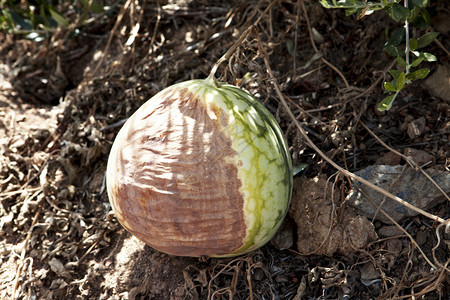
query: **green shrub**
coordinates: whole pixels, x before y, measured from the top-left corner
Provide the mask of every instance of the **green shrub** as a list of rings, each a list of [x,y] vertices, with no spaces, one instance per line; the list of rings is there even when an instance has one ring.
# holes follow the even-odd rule
[[[397,59],[397,64],[401,70],[391,69],[389,72],[392,77],[391,81],[384,82],[385,93],[390,94],[380,101],[378,108],[379,111],[389,110],[398,94],[406,85],[415,79],[422,79],[426,77],[430,71],[428,68],[418,68],[423,61],[432,62],[436,62],[436,57],[432,54],[421,51],[427,46],[437,37],[438,32],[428,32],[416,38],[410,37],[410,33],[409,28],[410,24],[424,32],[429,26],[431,18],[427,8],[429,4],[429,0],[404,0],[402,4],[400,0],[364,1],[350,0],[319,0],[323,7],[328,8],[338,8],[345,9],[347,15],[357,14],[358,20],[379,10],[384,10],[388,16],[395,21],[404,25],[390,34],[383,48],[384,51]]]

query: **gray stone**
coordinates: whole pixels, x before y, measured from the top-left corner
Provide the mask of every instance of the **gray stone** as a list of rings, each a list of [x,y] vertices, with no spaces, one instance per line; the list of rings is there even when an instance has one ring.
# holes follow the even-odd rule
[[[419,230],[416,234],[416,239],[415,239],[420,248],[422,246],[426,243],[427,239],[427,231],[423,230]]]
[[[366,262],[360,269],[361,275],[361,279],[367,281],[368,281],[380,278],[380,274],[379,272],[373,264],[372,262]]]
[[[430,94],[435,97],[440,98],[450,104],[450,64],[444,64],[442,65],[438,65],[437,70],[430,76],[425,80],[425,85]]]
[[[400,165],[396,166],[380,165],[373,165],[354,173],[406,201],[412,205],[423,210],[426,210],[444,201],[445,197],[436,187],[433,183],[424,176],[420,171],[416,171],[409,167]],[[387,224],[391,224],[390,220],[371,203],[366,196],[379,206],[382,202],[382,209],[391,217],[398,222],[404,218],[418,215],[418,213],[410,209],[359,182],[355,182],[352,189],[347,197],[348,204],[353,207],[361,214],[366,216],[370,219],[374,218]],[[431,168],[425,170],[444,191],[448,194],[450,191],[450,173]]]

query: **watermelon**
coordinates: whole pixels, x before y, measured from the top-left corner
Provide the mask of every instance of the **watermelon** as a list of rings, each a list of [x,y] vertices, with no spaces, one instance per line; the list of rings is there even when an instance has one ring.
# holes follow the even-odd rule
[[[230,257],[244,254],[259,248],[272,238],[282,223],[287,212],[292,192],[293,174],[292,163],[287,143],[275,118],[260,102],[247,92],[235,86],[207,79],[182,82],[164,89],[141,106],[126,122],[117,135],[111,149],[107,166],[107,188],[109,200],[117,219],[126,230],[156,250],[172,255],[196,257]]]

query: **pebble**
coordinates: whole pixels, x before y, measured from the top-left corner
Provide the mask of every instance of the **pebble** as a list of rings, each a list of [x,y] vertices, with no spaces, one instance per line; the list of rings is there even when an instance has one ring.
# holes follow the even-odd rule
[[[416,171],[407,166],[399,165],[395,166],[381,165],[373,165],[354,173],[387,191],[388,191],[414,206],[426,211],[427,209],[445,201],[445,197],[441,193],[430,180],[425,177],[420,171]],[[350,206],[354,207],[358,212],[370,219],[374,218],[386,224],[391,224],[391,221],[368,200],[365,195],[366,195],[379,206],[383,201],[382,209],[392,218],[398,222],[407,217],[412,217],[420,214],[415,211],[409,209],[397,202],[359,182],[355,182],[352,189],[346,199]],[[446,193],[450,193],[450,173],[432,168],[424,169],[442,189]]]
[[[435,157],[432,155],[422,150],[415,149],[411,148],[406,148],[404,151],[404,155],[407,156],[411,157],[415,163],[420,166],[426,165],[429,167],[435,164]]]
[[[254,280],[258,281],[262,280],[265,276],[265,274],[263,270],[259,268],[258,268],[256,269],[255,269],[253,274],[252,277]]]
[[[416,235],[416,241],[419,246],[423,246],[426,243],[427,239],[427,232],[423,230],[419,230]]]
[[[362,266],[360,270],[361,274],[361,279],[367,281],[373,280],[378,278],[380,277],[380,273],[379,272],[371,262],[367,262]]]
[[[450,103],[450,64],[445,63],[437,65],[437,70],[433,72],[433,74],[427,78],[425,82],[425,86],[432,96],[442,99],[448,103]]]
[[[401,240],[397,239],[391,239],[386,242],[386,247],[388,251],[389,252],[396,255],[399,255],[403,248]]]
[[[426,121],[424,117],[420,117],[420,118],[414,120],[407,125],[407,133],[410,138],[413,139],[421,135],[425,130]]]
[[[401,156],[396,154],[397,153],[391,152],[390,151],[382,155],[378,160],[377,158],[376,164],[381,165],[397,165],[401,163]]]

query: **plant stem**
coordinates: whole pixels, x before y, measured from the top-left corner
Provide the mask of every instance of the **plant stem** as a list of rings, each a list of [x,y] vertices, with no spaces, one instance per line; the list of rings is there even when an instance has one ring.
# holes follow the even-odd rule
[[[409,26],[407,18],[405,21],[405,34],[406,44],[405,51],[406,69],[406,74],[410,73],[409,72],[410,67],[409,58],[410,47],[409,38]],[[404,7],[408,8],[408,0],[404,0]]]

